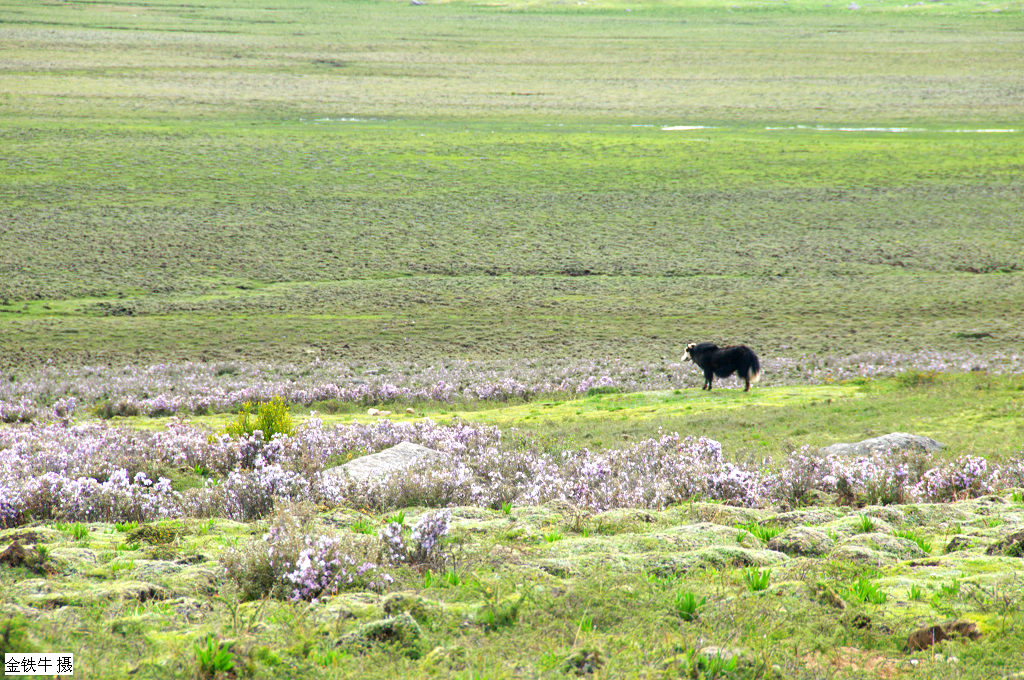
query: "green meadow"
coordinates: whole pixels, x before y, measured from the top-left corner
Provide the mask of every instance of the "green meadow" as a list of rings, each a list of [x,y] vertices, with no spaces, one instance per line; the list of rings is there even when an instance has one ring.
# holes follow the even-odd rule
[[[145,365],[188,361],[405,363],[558,361],[605,356],[635,362],[680,355],[687,342],[746,343],[764,357],[844,357],[867,352],[999,357],[1024,353],[1024,4],[1019,0],[926,2],[787,0],[552,1],[133,0],[124,2],[0,0],[0,379],[40,365]],[[280,504],[273,515],[248,523],[213,517],[130,523],[32,521],[9,528],[0,513],[0,652],[73,651],[81,678],[424,678],[1021,679],[1024,626],[1020,547],[1008,537],[1024,528],[1024,490],[1008,486],[988,495],[939,503],[868,505],[820,493],[802,507],[744,508],[694,500],[659,509],[582,510],[565,504],[452,508],[451,530],[430,562],[395,565],[388,591],[347,590],[312,603],[245,589],[267,574],[237,569],[241,556],[265,550],[270,525],[306,516],[295,540],[317,536],[383,561],[379,532],[401,518],[407,531],[429,508],[393,510]],[[717,439],[729,461],[778,467],[788,453],[900,431],[933,437],[944,444],[936,465],[975,455],[1000,464],[1019,460],[1024,439],[1024,383],[1019,375],[914,371],[887,377],[738,389],[544,395],[528,400],[387,403],[394,420],[479,423],[501,427],[507,452],[617,449],[666,431]],[[291,406],[297,424],[315,415],[329,425],[376,420],[362,404]],[[956,620],[969,620],[981,637],[957,636],[924,649],[906,648],[913,630]],[[221,483],[198,465],[170,471],[175,492]],[[214,436],[235,416],[221,413],[187,418]],[[63,427],[96,423],[104,404],[85,403]],[[105,424],[164,430],[170,418],[128,417]]]
[[[675,353],[688,341],[746,342],[770,355],[937,350],[985,352],[1021,348],[1024,302],[1020,72],[1024,71],[1021,3],[866,3],[859,9],[819,3],[435,3],[313,1],[300,3],[0,3],[0,139],[5,153],[0,202],[0,350],[3,364],[234,358],[469,358],[609,355],[642,358]]]

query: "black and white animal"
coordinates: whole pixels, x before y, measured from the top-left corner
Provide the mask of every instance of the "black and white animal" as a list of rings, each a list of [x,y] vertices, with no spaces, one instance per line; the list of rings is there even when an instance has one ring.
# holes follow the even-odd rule
[[[687,344],[686,353],[682,358],[683,361],[691,360],[702,369],[705,379],[705,383],[702,389],[711,390],[713,377],[725,378],[735,373],[745,380],[745,391],[749,390],[750,384],[759,380],[761,371],[759,359],[751,349],[743,345],[737,345],[720,348],[715,344],[710,342]]]

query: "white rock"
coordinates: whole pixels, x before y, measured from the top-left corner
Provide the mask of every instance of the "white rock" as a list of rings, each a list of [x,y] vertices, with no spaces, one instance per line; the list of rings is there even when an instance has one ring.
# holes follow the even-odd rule
[[[929,437],[897,432],[853,443],[838,443],[821,449],[821,453],[825,455],[858,456],[865,456],[878,452],[884,452],[888,450],[921,452],[926,453],[932,453],[941,449],[944,445]]]
[[[397,445],[379,452],[357,458],[342,465],[324,470],[322,474],[326,476],[339,475],[358,482],[378,479],[394,472],[402,470],[416,463],[441,455],[438,451],[410,442],[402,442]]]

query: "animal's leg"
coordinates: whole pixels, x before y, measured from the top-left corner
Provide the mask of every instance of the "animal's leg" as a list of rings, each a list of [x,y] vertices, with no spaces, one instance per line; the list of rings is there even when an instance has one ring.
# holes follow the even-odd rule
[[[705,372],[705,389],[710,391],[712,388],[713,372],[709,370]]]

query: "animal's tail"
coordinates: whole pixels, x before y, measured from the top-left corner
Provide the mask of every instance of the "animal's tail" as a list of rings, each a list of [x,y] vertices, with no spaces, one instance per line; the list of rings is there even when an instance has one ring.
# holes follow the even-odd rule
[[[750,360],[747,372],[747,377],[750,382],[757,382],[760,380],[762,371],[758,357],[750,350]]]

